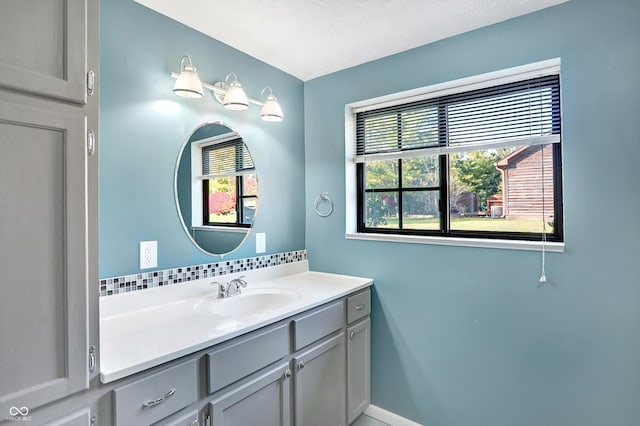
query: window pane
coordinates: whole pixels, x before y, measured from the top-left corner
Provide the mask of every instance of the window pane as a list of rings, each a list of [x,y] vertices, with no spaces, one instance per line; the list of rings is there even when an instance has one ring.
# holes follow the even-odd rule
[[[534,145],[494,150],[476,151],[451,155],[450,160],[450,226],[452,230],[467,231],[542,233],[544,225],[547,234],[553,233],[554,196],[553,191],[553,145]]]
[[[398,188],[398,160],[383,160],[379,161],[365,162],[365,188],[370,189]]]
[[[254,219],[256,208],[257,210],[258,199],[254,197],[250,197],[248,198],[244,198],[241,200],[242,208],[242,215],[241,224],[252,224]]]
[[[438,204],[438,191],[409,191],[403,192],[403,229],[440,230],[440,218]]]
[[[439,186],[440,179],[439,172],[439,160],[437,156],[427,156],[425,157],[421,157],[406,159],[402,160],[402,184],[403,188],[418,188],[435,187]]]
[[[399,229],[398,212],[398,192],[374,193],[369,192],[365,194],[365,226],[372,228],[390,228]]]
[[[258,187],[257,178],[256,174],[248,174],[242,176],[243,186],[243,195],[248,196],[258,196]]]
[[[209,214],[208,221],[212,223],[236,223],[236,181],[235,176],[228,176],[214,179],[209,179],[209,196],[208,200]]]

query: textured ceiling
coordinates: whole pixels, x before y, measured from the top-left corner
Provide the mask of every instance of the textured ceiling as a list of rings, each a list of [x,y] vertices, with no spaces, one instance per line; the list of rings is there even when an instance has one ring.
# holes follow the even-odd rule
[[[569,0],[180,0],[134,0],[140,3],[305,81],[448,37],[562,3]]]

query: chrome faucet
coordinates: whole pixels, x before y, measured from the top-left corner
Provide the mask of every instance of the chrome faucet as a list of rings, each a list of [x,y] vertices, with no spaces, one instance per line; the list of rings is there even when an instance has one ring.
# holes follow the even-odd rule
[[[210,284],[218,285],[218,298],[224,298],[232,296],[231,290],[235,289],[235,295],[241,294],[241,287],[247,287],[247,282],[243,278],[245,276],[240,276],[230,281],[225,284],[218,282],[214,282]]]

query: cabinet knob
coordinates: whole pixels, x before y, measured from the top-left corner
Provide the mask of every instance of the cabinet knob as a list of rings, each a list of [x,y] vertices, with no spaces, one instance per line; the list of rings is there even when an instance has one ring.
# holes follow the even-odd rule
[[[305,365],[304,361],[300,361],[298,364],[298,369],[301,370],[303,369]]]
[[[285,370],[284,375],[285,378],[290,378],[292,375],[292,373],[290,369],[286,369],[288,370]]]

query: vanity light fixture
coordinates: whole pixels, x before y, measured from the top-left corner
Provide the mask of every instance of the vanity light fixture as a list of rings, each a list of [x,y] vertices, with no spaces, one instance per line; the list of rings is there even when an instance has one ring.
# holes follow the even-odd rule
[[[185,55],[180,59],[179,69],[179,73],[172,72],[171,76],[177,79],[173,89],[174,93],[177,95],[189,98],[202,98],[205,89],[211,91],[213,96],[225,109],[233,111],[242,111],[248,109],[250,104],[258,105],[262,107],[260,114],[261,120],[272,122],[278,122],[283,120],[283,113],[279,104],[270,87],[265,87],[261,92],[261,100],[257,100],[247,97],[240,83],[236,74],[232,72],[228,74],[223,82],[218,82],[211,84],[200,81],[195,68],[192,63],[189,55]],[[266,98],[262,100],[264,93],[268,92]]]
[[[263,105],[261,111],[261,118],[265,121],[277,122],[282,121],[283,117],[282,109],[277,101],[277,98],[273,95],[271,87],[265,87],[261,92],[261,98],[268,89],[269,93],[265,100],[263,101]]]
[[[227,75],[225,79],[225,85],[227,88],[222,102],[224,109],[235,111],[242,111],[249,108],[249,100],[240,83],[235,73],[232,72]],[[230,77],[235,78],[231,83],[227,83]]]
[[[198,76],[196,68],[193,65],[189,55],[184,55],[181,59],[179,65],[179,74],[175,77],[177,78],[172,91],[177,95],[188,98],[203,98],[203,86]],[[185,64],[185,60],[189,62]]]

